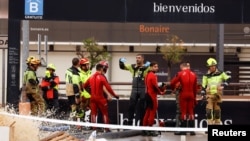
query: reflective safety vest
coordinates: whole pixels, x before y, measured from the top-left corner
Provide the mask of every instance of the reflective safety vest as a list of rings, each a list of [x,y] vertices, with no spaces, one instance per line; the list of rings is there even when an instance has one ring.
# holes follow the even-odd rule
[[[80,72],[80,78],[83,85],[91,75],[91,70],[89,70],[86,72],[82,70]],[[89,98],[92,96],[85,90],[83,90],[81,94],[81,96],[83,96],[85,98]]]
[[[26,92],[27,94],[32,93],[38,93],[39,89],[39,87],[38,83],[39,83],[38,79],[36,75],[36,72],[28,68],[27,69],[24,73],[23,84],[26,88]],[[30,80],[33,80],[37,82],[37,84],[32,84],[28,81]]]
[[[59,82],[59,77],[58,76],[54,76],[50,78],[43,78],[41,84],[42,89],[44,87],[50,87],[51,83],[49,81],[50,79],[54,79],[52,80],[57,84],[52,88],[48,89],[46,92],[46,98],[51,99],[55,98],[54,97],[54,90],[58,91],[59,84],[60,80]]]
[[[75,94],[74,90],[73,85],[77,85],[79,90],[80,88],[80,81],[81,83],[80,77],[80,73],[78,72],[80,72],[77,68],[73,67],[72,67],[68,69],[67,69],[65,73],[66,89],[66,94],[67,96],[71,96]]]
[[[209,94],[217,94],[218,92],[218,87],[220,87],[223,82],[230,78],[230,76],[229,76],[224,72],[222,72],[217,69],[214,73],[209,72],[205,75],[203,75],[202,80],[202,86],[203,88],[207,88],[207,89],[209,92]]]
[[[143,66],[141,67],[137,67],[136,64],[125,64],[125,66],[124,70],[125,70],[129,71],[132,75],[133,78],[132,83],[132,87],[136,88],[145,87],[144,79],[146,75],[149,70],[149,67],[145,67]]]

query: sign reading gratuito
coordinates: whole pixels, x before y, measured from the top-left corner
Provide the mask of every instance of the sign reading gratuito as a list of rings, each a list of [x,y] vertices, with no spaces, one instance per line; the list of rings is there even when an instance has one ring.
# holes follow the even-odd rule
[[[249,140],[250,138],[250,125],[209,125],[208,128],[208,141],[209,141],[227,138],[230,139],[237,137],[237,141],[238,139]]]

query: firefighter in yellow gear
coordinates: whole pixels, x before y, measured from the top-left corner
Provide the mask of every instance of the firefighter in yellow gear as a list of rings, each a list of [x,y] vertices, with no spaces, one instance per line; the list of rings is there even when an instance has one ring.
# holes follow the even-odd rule
[[[58,94],[59,85],[60,79],[59,81],[59,76],[57,76],[55,72],[56,70],[56,68],[54,64],[48,64],[48,65],[45,72],[45,77],[42,78],[41,87],[41,88],[43,91],[43,97],[45,101],[47,110],[54,111],[55,113],[58,112],[59,108],[59,100],[58,102],[59,92]]]
[[[28,100],[29,100],[31,104],[31,115],[35,115],[35,116],[44,114],[45,110],[45,102],[41,94],[40,86],[39,85],[39,81],[36,75],[36,71],[41,64],[40,60],[34,57],[35,56],[29,56],[26,61],[27,67],[26,71],[24,73],[23,86],[22,88],[25,92]]]
[[[80,102],[81,87],[80,70],[79,71],[80,62],[79,58],[73,58],[72,61],[72,66],[66,70],[65,74],[66,88],[66,96],[68,97],[68,101],[71,108],[71,110],[70,117],[75,117],[76,109],[79,106]]]
[[[80,61],[80,78],[82,82],[83,85],[87,80],[91,76],[90,63],[88,58],[82,58]],[[83,114],[79,114],[83,117],[81,118],[85,118],[85,114],[84,113],[88,110],[90,109],[90,96],[91,98],[90,92],[90,88],[87,89],[89,90],[85,90],[83,89],[81,93],[81,97],[80,112],[81,110]]]
[[[223,88],[228,85],[229,81],[231,78],[231,76],[225,72],[218,70],[217,65],[217,61],[213,58],[209,58],[207,61],[208,72],[202,77],[202,89],[201,93],[205,98],[206,96],[206,111],[207,121],[208,125],[217,124],[221,124],[221,107],[222,99],[221,97],[223,93]]]

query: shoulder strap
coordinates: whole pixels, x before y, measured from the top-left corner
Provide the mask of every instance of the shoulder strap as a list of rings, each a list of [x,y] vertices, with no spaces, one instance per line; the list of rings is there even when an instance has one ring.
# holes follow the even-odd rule
[[[134,70],[133,75],[134,78],[135,76],[135,74],[138,69],[138,67],[136,67],[136,64],[131,64],[132,69]]]

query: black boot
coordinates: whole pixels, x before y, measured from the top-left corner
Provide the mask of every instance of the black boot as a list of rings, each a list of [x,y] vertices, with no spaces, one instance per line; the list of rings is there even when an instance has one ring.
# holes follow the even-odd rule
[[[181,127],[186,128],[187,126],[187,120],[183,120],[181,123]],[[181,135],[186,135],[186,131],[181,131]]]
[[[180,119],[176,119],[176,127],[181,127],[181,123]],[[176,131],[175,130],[174,135],[181,135],[181,131]]]
[[[180,131],[176,131],[175,130],[174,135],[181,135],[181,132]]]
[[[177,111],[176,118],[176,123],[175,127],[181,127],[180,113],[178,109]],[[175,130],[174,135],[181,135],[181,132],[180,131],[176,131]]]
[[[190,128],[194,128],[195,127],[194,124],[194,120],[189,120],[189,126]],[[196,135],[197,134],[193,131],[191,131],[190,134],[192,136]]]

